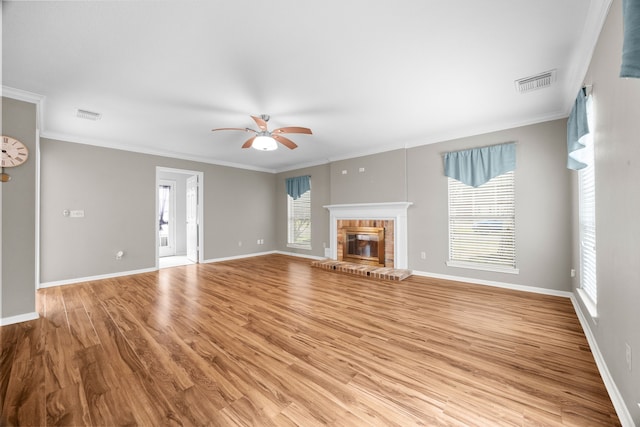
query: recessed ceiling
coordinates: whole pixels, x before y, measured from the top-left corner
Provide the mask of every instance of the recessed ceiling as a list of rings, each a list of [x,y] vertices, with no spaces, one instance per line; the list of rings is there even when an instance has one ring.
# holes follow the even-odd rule
[[[41,134],[47,137],[269,171],[278,171],[397,148],[414,146],[568,116],[570,105],[580,85],[610,1],[604,0],[547,0],[529,1],[495,0],[409,1],[366,0],[307,2],[296,0],[237,0],[226,2],[184,1],[87,1],[3,2],[3,86],[44,96]],[[210,132],[214,127],[255,127],[250,115],[270,114],[269,127],[302,126],[311,128],[314,135],[295,135],[296,150],[279,149],[267,152],[240,148],[246,137],[246,132]],[[515,80],[556,69],[555,81],[548,87],[520,94],[514,84]],[[100,113],[100,121],[84,120],[76,116],[77,109]]]

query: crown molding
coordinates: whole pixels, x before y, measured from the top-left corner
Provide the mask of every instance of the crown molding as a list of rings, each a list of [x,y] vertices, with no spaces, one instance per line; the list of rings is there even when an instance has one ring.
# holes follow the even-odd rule
[[[42,95],[2,85],[2,96],[13,99],[25,102],[36,104],[36,128],[42,130],[44,127],[44,104],[46,97]]]
[[[166,150],[161,150],[129,146],[124,144],[118,144],[102,140],[91,139],[83,138],[73,135],[54,132],[41,132],[40,137],[49,139],[94,146],[136,153],[183,160],[241,169],[270,173],[275,174],[275,170],[248,165],[222,161],[212,158],[204,157]]]
[[[589,6],[584,28],[577,47],[574,60],[570,62],[573,66],[568,70],[567,74],[568,82],[564,96],[565,101],[564,110],[568,116],[574,103],[576,95],[582,86],[587,83],[584,80],[587,73],[599,38],[612,4],[613,0],[591,0]]]

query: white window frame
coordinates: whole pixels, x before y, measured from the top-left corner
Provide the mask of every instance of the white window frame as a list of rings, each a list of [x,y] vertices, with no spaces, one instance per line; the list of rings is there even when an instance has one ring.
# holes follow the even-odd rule
[[[287,247],[306,250],[312,250],[311,241],[312,220],[311,216],[311,188],[295,200],[289,195],[287,195]],[[301,233],[296,233],[295,229],[297,225],[304,221],[308,221],[305,230]]]
[[[507,273],[520,274],[516,265],[515,192],[515,172],[511,171],[501,175],[476,188],[464,184],[452,178],[448,178],[449,220],[449,258],[446,266]]]
[[[592,317],[597,317],[597,280],[596,257],[596,203],[595,180],[595,155],[593,135],[591,132],[588,136],[584,137],[585,147],[582,151],[581,157],[588,166],[578,171],[578,209],[580,237],[580,286],[578,292]],[[594,119],[592,98],[588,95],[586,106],[589,129],[594,129]]]

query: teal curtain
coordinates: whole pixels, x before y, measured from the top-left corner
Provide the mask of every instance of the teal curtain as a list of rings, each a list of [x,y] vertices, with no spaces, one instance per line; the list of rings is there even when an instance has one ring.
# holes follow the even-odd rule
[[[636,0],[623,0],[623,42],[622,63],[620,73],[620,77],[627,77],[640,78],[640,1]]]
[[[445,175],[473,187],[478,187],[495,177],[516,169],[515,143],[502,144],[453,152],[446,153],[444,159]]]
[[[589,133],[588,119],[587,114],[587,105],[586,107],[587,98],[583,88],[578,93],[569,117],[567,124],[567,149],[568,153],[567,162],[567,168],[574,170],[579,170],[588,167],[586,163],[580,160],[580,153],[586,146],[586,137]]]
[[[287,194],[296,200],[311,188],[310,180],[310,176],[299,176],[299,177],[286,178],[286,184]]]

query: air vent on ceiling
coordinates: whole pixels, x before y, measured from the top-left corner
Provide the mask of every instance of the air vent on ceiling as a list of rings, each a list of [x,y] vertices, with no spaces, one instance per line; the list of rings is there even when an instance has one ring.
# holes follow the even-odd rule
[[[525,93],[530,91],[539,89],[544,88],[549,86],[555,81],[556,75],[556,69],[536,75],[521,79],[515,81],[516,90],[520,93]]]
[[[76,116],[79,118],[95,121],[100,120],[102,114],[82,109],[77,109],[76,112]]]

